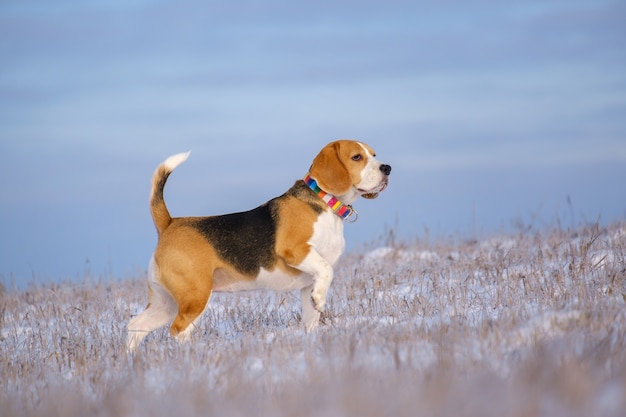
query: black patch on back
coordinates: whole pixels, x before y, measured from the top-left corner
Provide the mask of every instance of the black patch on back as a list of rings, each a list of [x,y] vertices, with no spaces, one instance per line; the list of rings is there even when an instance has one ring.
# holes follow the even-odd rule
[[[223,259],[235,266],[240,273],[250,276],[256,276],[261,268],[271,269],[274,264],[276,255],[274,250],[276,237],[276,208],[273,200],[250,211],[200,218],[192,224],[212,245]]]

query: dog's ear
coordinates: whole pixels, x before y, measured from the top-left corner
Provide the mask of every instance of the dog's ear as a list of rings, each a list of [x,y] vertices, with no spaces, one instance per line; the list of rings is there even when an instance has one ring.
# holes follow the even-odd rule
[[[338,141],[327,144],[315,158],[310,169],[310,174],[317,182],[320,188],[328,193],[335,195],[341,195],[347,193],[352,185],[352,180],[348,170],[342,161],[340,155],[340,150],[341,142]]]

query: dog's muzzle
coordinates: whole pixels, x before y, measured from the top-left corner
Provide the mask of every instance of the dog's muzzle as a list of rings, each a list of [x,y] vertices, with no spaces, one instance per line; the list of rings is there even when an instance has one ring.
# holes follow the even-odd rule
[[[389,181],[389,177],[391,170],[391,166],[386,164],[382,164],[379,168],[381,172],[385,175],[383,179],[379,185],[370,191],[363,193],[362,196],[367,199],[373,199],[377,198],[379,193],[383,191],[387,186]]]

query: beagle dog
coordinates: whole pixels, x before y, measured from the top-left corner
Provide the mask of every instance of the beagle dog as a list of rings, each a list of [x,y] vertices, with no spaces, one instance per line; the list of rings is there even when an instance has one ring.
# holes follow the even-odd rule
[[[333,277],[333,267],[344,250],[343,222],[356,220],[358,214],[351,204],[361,196],[372,200],[387,187],[391,167],[378,161],[372,148],[362,142],[340,139],[325,146],[313,161],[308,173],[285,193],[250,211],[216,216],[172,218],[164,201],[163,191],[166,181],[173,170],[187,159],[189,152],[173,155],[164,161],[153,175],[150,202],[151,212],[158,234],[158,243],[151,259],[148,272],[148,303],[145,311],[129,321],[127,347],[132,353],[148,333],[171,322],[171,334],[180,341],[187,339],[207,305],[213,291],[236,291],[266,289],[284,291],[301,289],[302,319],[307,332],[317,327]]]

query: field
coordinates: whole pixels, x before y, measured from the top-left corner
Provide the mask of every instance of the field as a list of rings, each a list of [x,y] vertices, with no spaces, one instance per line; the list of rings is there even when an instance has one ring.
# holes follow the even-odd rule
[[[215,294],[190,342],[180,345],[170,338],[167,328],[149,335],[133,357],[124,351],[125,326],[130,317],[142,311],[147,298],[144,277],[106,281],[87,277],[81,284],[32,285],[25,290],[3,288],[0,297],[0,415],[5,416],[348,416],[626,416],[626,223],[615,223],[605,227],[591,225],[572,230],[530,230],[468,242],[396,241],[393,233],[368,248],[346,254],[339,263],[321,328],[313,334],[305,334],[299,322],[299,293],[268,293]]]

